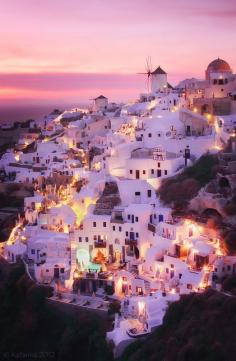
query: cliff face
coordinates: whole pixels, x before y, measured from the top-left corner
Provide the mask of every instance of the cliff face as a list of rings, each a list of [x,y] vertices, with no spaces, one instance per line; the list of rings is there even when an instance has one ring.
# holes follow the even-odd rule
[[[236,168],[233,174],[233,169],[230,162],[229,166],[225,164],[224,169],[220,168],[219,171],[214,179],[210,181],[207,185],[200,190],[197,196],[192,199],[189,204],[189,209],[193,210],[201,214],[207,210],[211,209],[216,211],[220,215],[224,218],[224,222],[229,224],[236,225]]]

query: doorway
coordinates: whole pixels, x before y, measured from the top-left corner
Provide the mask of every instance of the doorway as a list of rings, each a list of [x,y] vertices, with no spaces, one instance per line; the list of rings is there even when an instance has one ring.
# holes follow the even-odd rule
[[[54,276],[55,278],[59,278],[59,268],[60,267],[56,266],[54,268]]]

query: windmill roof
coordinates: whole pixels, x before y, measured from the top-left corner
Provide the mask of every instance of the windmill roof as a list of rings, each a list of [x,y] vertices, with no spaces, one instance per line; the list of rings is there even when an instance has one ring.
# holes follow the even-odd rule
[[[95,100],[100,99],[107,99],[105,96],[101,95],[96,98],[95,99]]]
[[[155,74],[153,75],[158,74],[168,74],[159,66],[155,69],[157,70],[155,70],[150,74]]]

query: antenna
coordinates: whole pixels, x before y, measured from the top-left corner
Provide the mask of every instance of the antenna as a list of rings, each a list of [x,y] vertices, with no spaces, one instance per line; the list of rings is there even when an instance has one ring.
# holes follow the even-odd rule
[[[147,56],[145,64],[145,68],[146,72],[138,73],[137,74],[147,75],[147,88],[149,94],[150,91],[150,78],[152,71],[152,65],[151,56]]]

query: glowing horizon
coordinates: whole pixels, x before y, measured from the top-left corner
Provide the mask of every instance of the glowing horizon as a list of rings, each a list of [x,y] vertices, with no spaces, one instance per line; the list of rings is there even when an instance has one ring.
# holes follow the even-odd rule
[[[101,93],[105,93],[111,101],[125,100],[137,97],[140,92],[146,91],[146,83],[144,77],[135,73],[144,71],[145,59],[149,54],[152,58],[153,68],[159,65],[168,73],[168,81],[174,85],[186,77],[204,78],[204,72],[209,62],[220,56],[227,61],[236,72],[236,45],[234,41],[236,34],[236,5],[234,0],[216,0],[207,2],[200,0],[196,3],[190,0],[168,0],[164,3],[158,0],[95,0],[85,3],[81,0],[37,0],[9,0],[2,5],[0,24],[2,36],[0,40],[0,103],[35,102],[54,102],[55,100],[64,102],[85,101]]]

